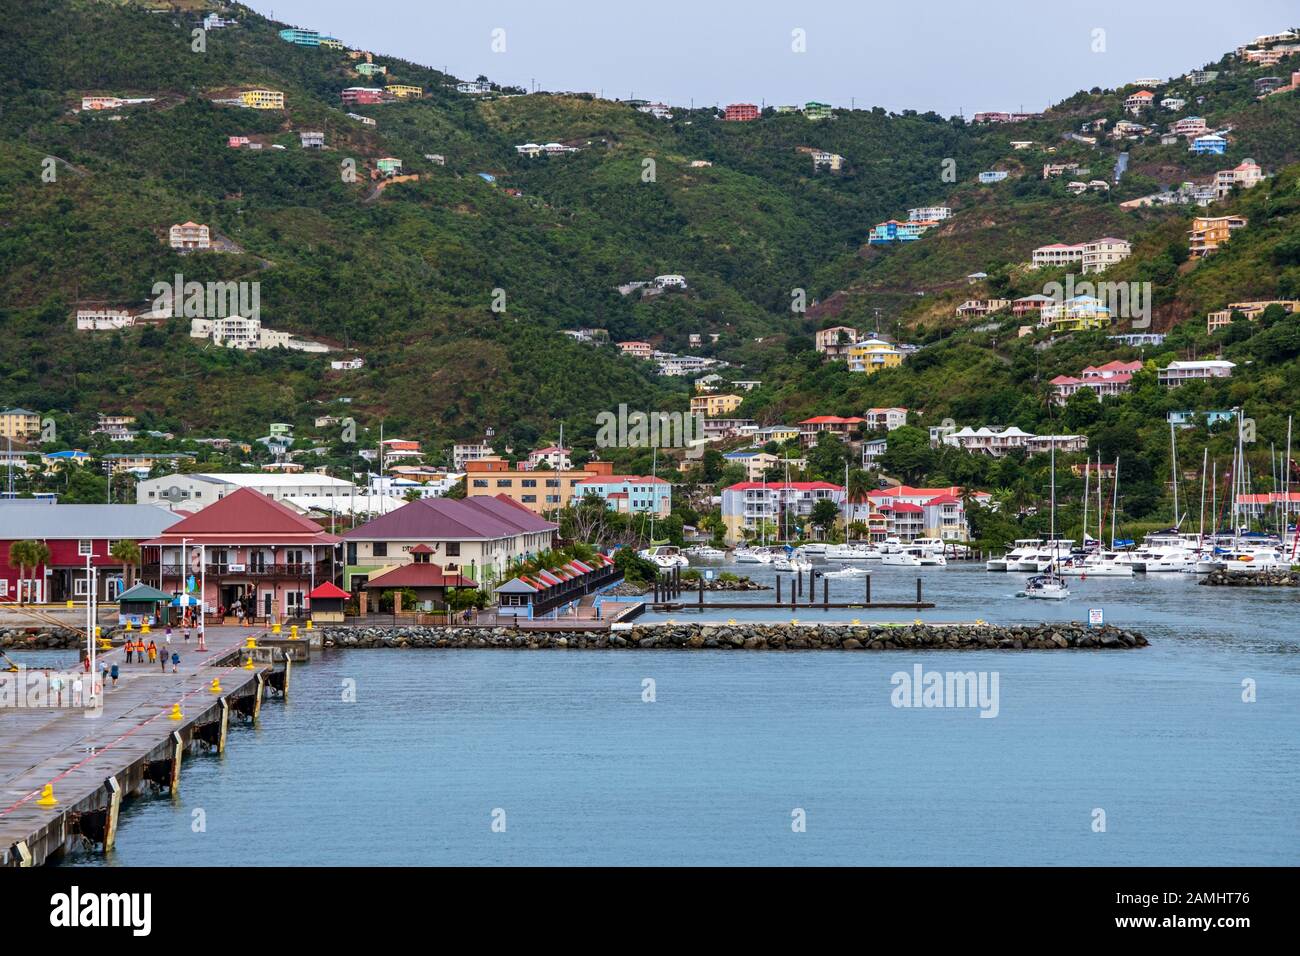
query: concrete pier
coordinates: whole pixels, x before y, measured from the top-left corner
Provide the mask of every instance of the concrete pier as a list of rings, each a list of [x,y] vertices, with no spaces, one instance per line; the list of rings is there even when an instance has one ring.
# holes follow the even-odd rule
[[[199,652],[195,636],[187,644],[175,629],[167,652],[176,651],[181,659],[176,673],[155,663],[127,663],[121,646],[99,655],[99,659],[119,666],[118,687],[107,686],[99,712],[77,707],[15,707],[0,709],[0,866],[33,866],[45,863],[86,840],[110,850],[115,840],[118,813],[123,799],[144,792],[178,789],[183,758],[187,753],[224,751],[231,720],[255,720],[268,684],[287,687],[287,673],[273,670],[265,652],[250,655],[244,647],[252,629],[223,627],[207,629],[207,652]],[[0,681],[18,679],[22,673],[0,674]],[[77,659],[76,651],[67,651],[69,670]],[[163,652],[162,632],[150,634]],[[242,666],[252,656],[253,669]]]

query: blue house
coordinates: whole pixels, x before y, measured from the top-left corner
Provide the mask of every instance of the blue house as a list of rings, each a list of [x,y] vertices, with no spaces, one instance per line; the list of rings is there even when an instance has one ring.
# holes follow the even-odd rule
[[[1219,422],[1232,422],[1235,417],[1235,412],[1231,410],[1214,410],[1201,412],[1190,410],[1182,410],[1178,411],[1170,411],[1167,416],[1169,423],[1180,428],[1188,428],[1193,427],[1203,419],[1208,428]]]
[[[979,182],[985,184],[989,184],[999,182],[1006,179],[1009,175],[1008,171],[995,170],[991,171],[984,171],[979,174]]]
[[[1194,138],[1188,150],[1198,155],[1221,155],[1226,152],[1228,141],[1223,137],[1217,134],[1208,134]]]

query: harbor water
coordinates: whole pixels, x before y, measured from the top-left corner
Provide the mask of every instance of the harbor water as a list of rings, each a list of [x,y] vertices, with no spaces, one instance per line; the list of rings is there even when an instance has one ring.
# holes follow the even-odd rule
[[[1089,608],[1101,608],[1107,622],[1141,630],[1152,646],[1128,651],[879,652],[330,650],[294,671],[291,699],[267,702],[257,727],[233,729],[226,754],[187,760],[178,794],[134,800],[123,808],[117,848],[106,857],[87,851],[68,860],[82,865],[437,864],[1296,865],[1300,858],[1300,637],[1293,589],[1204,588],[1192,577],[1073,580],[1071,600],[1050,603],[1014,597],[1026,575],[989,573],[974,564],[918,569],[872,567],[875,600],[910,600],[920,574],[929,611],[773,610],[770,591],[722,596],[755,601],[755,609],[704,612],[709,620],[1085,620]],[[895,707],[893,674],[924,670],[997,673],[998,708],[991,720],[969,707]],[[832,580],[832,601],[860,598],[861,580]],[[683,621],[701,617],[687,610],[646,616]],[[744,565],[736,571],[769,580],[771,570]]]

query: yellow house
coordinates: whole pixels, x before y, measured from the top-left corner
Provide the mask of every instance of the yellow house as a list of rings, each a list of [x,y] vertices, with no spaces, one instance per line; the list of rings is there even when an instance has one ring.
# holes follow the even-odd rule
[[[277,109],[284,109],[285,105],[284,92],[260,89],[242,91],[239,96],[240,101],[247,107],[266,110]]]
[[[740,396],[733,394],[703,394],[691,398],[691,412],[695,414],[702,413],[707,417],[717,417],[729,414],[741,405],[744,399]]]
[[[330,37],[321,37],[319,41],[319,46],[331,49],[340,50],[344,50],[344,44],[338,39]]]
[[[421,87],[401,84],[390,84],[386,86],[386,91],[400,98],[418,98],[422,97],[423,91]]]
[[[41,420],[39,414],[22,408],[11,408],[0,411],[0,438],[7,438],[22,441],[40,436],[41,430]]]
[[[872,374],[882,369],[902,366],[903,353],[893,346],[879,339],[869,339],[849,347],[847,351],[847,363],[850,371]]]
[[[1206,257],[1216,251],[1220,245],[1229,241],[1232,232],[1247,225],[1248,220],[1244,216],[1231,215],[1220,217],[1194,217],[1190,231],[1189,253],[1192,258]]]

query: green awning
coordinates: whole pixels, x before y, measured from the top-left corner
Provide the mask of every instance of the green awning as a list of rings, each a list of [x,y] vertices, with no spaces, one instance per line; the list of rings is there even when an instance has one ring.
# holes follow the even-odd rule
[[[171,602],[173,596],[142,583],[134,586],[118,596],[118,602],[158,603]]]

